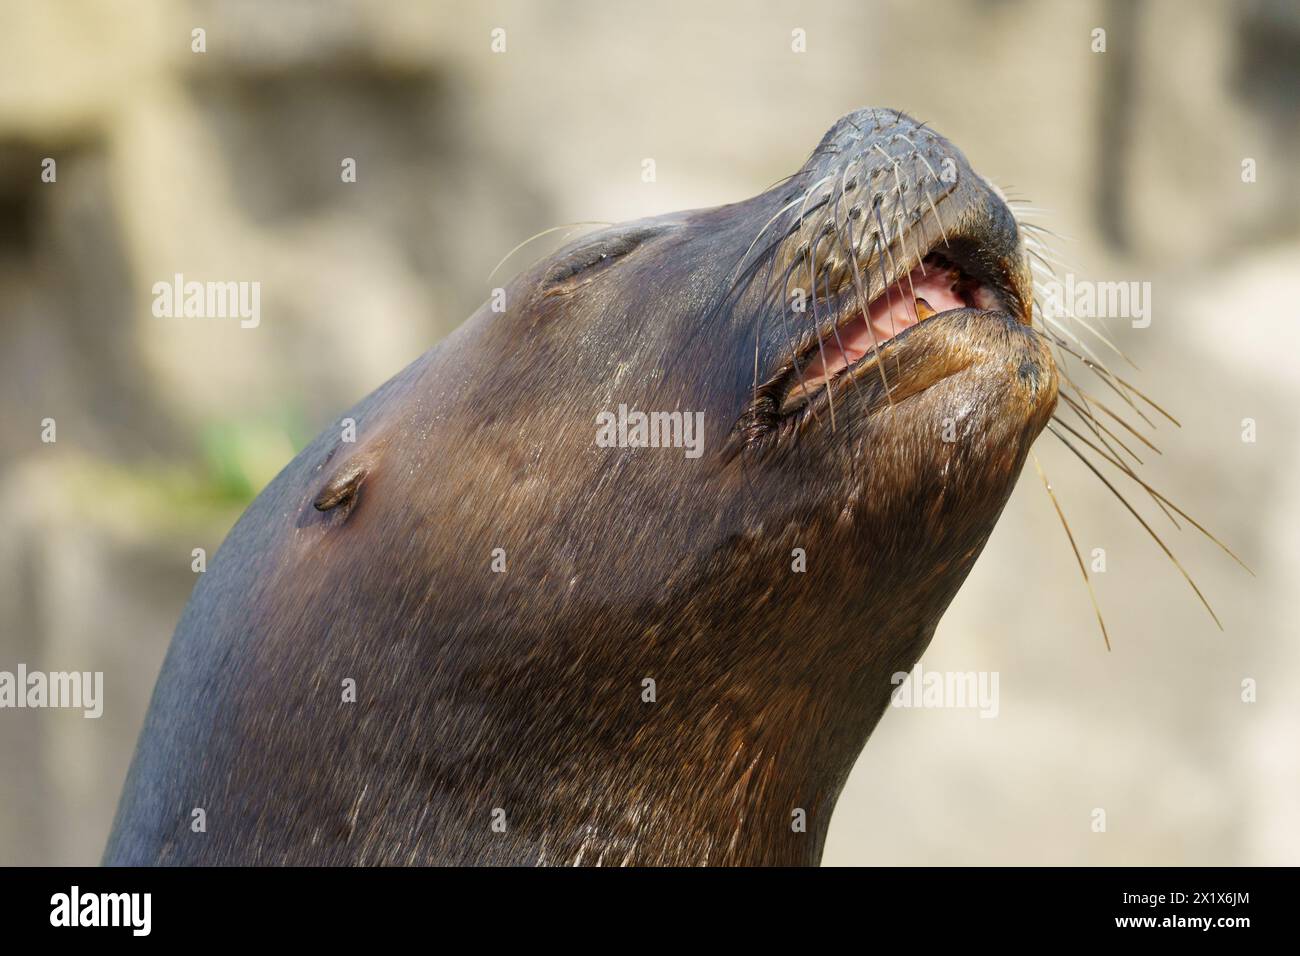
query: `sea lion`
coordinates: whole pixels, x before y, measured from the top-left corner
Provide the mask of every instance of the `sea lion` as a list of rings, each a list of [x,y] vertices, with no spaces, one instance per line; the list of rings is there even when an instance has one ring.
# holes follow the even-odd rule
[[[1031,322],[1032,285],[1022,236],[1006,203],[948,140],[903,114],[863,109],[841,118],[795,175],[746,202],[625,223],[587,236],[524,272],[506,287],[502,312],[487,304],[449,337],[353,408],[354,443],[327,428],[251,504],[197,584],[163,665],[105,855],[108,864],[816,864],[843,781],[890,698],[890,675],[911,669],[985,543],[1057,395],[1057,367]],[[704,423],[698,456],[673,446],[674,412]]]

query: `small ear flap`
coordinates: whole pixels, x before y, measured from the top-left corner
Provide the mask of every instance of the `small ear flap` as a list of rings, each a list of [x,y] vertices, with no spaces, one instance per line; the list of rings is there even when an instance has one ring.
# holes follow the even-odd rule
[[[551,265],[540,285],[541,295],[554,295],[569,292],[587,281],[596,273],[633,251],[648,240],[670,230],[668,223],[649,226],[635,226],[614,232],[608,231],[580,241],[574,246],[562,252],[556,262]]]
[[[353,501],[356,497],[363,481],[369,473],[370,463],[368,459],[352,459],[344,464],[321,489],[313,502],[314,509],[324,512]]]

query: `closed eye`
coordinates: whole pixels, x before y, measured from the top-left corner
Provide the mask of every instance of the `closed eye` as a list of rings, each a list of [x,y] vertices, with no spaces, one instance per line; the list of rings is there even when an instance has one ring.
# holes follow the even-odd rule
[[[632,252],[648,240],[664,232],[666,226],[648,226],[628,229],[615,233],[605,233],[583,242],[570,250],[551,266],[541,284],[542,293],[546,295],[559,294],[571,291],[577,285],[588,280],[593,273],[600,271]]]

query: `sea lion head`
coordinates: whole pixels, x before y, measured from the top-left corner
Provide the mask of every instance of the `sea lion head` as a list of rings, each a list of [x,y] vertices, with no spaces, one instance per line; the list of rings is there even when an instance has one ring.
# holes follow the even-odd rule
[[[817,800],[831,800],[888,700],[895,674],[910,670],[985,543],[1035,440],[1057,403],[1057,371],[1043,339],[1031,326],[1032,286],[1022,235],[1006,202],[948,139],[901,113],[863,109],[837,121],[796,174],[742,203],[631,222],[589,235],[524,272],[505,291],[505,311],[482,318],[482,332],[457,379],[463,404],[474,409],[482,479],[491,485],[504,446],[494,434],[536,436],[532,458],[489,494],[501,541],[549,541],[536,562],[525,553],[520,613],[545,616],[582,672],[569,708],[588,715],[622,705],[593,699],[592,685],[654,677],[674,695],[658,732],[649,711],[627,716],[639,735],[606,743],[645,766],[657,745],[672,757],[683,733],[702,735],[700,767],[713,760],[728,787],[751,755],[781,753],[787,767],[819,768]],[[551,722],[565,707],[520,716],[521,721]]]
[[[540,361],[549,384],[541,398],[530,387],[525,415],[511,398],[482,396],[495,422],[511,407],[515,421],[542,413],[556,442],[564,432],[588,447],[561,460],[592,462],[605,500],[630,521],[605,527],[606,540],[637,556],[663,527],[670,558],[724,565],[734,593],[717,599],[728,605],[776,593],[805,641],[816,621],[830,621],[870,652],[860,626],[901,612],[924,631],[936,621],[979,551],[1056,399],[1056,368],[1042,338],[1032,327],[1032,281],[1019,225],[997,189],[975,172],[951,141],[899,112],[863,109],[839,119],[796,174],[744,202],[623,224],[586,237],[524,273],[506,295],[516,306],[493,318],[495,340],[529,345],[496,349],[494,383],[537,379]],[[704,426],[693,449],[636,446],[667,444],[679,414]],[[781,568],[757,572],[747,561],[781,540]],[[788,574],[796,546],[807,558],[807,573]],[[644,566],[631,580],[655,581]]]

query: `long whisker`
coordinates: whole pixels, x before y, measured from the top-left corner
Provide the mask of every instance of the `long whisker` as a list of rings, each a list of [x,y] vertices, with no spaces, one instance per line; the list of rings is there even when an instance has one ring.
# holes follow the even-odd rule
[[[1105,382],[1151,426],[1155,427],[1153,422],[1139,411],[1129,397],[1115,383],[1135,395],[1177,427],[1182,427],[1180,422],[1167,411],[1130,383],[1113,373],[1103,364],[1096,364],[1087,357],[1074,351],[1067,346],[1056,335],[1049,335],[1057,345],[1087,366]]]
[[[1114,455],[1114,449],[1102,434],[1102,430],[1113,438],[1115,442],[1141,465],[1141,461],[1130,449],[1099,422],[1094,414],[1088,401],[1074,385],[1066,372],[1062,369],[1061,374],[1071,388],[1080,394],[1081,406],[1073,400],[1065,390],[1058,392],[1088,426],[1101,444]],[[1153,500],[1177,530],[1182,530],[1175,517],[1165,505],[1156,497],[1152,495]],[[1132,477],[1137,477],[1128,466],[1123,465]]]
[[[1107,436],[1121,449],[1125,452],[1139,465],[1145,464],[1133,451],[1106,426],[1095,418],[1087,407],[1076,401],[1064,391],[1058,391],[1059,396],[1087,425],[1094,434],[1103,433]]]
[[[1099,408],[1134,437],[1157,454],[1163,454],[1160,449],[1151,442],[1148,438],[1138,431],[1126,420],[1111,409],[1097,398],[1075,384],[1071,383],[1073,388],[1082,398],[1086,398],[1090,407],[1094,405]]]
[[[877,222],[878,232],[876,238],[877,247],[878,251],[883,247],[884,254],[888,256],[891,270],[897,273],[898,269],[891,249],[887,231],[881,217],[879,197],[872,205]],[[884,271],[883,255],[878,255],[878,264],[881,269],[882,281],[885,285],[885,290],[891,325],[891,336],[898,333],[894,322],[894,315],[891,295],[889,290],[888,279]]]
[[[850,263],[856,297],[871,339],[872,350],[888,402],[893,405],[892,391],[887,380],[883,364],[879,359],[879,344],[875,330],[870,321],[869,310],[870,300],[864,288],[857,255],[860,239],[854,240],[852,218],[851,214],[845,218],[845,227],[848,233],[847,243],[841,236],[841,242],[845,244],[845,251]],[[863,217],[863,235],[867,228],[867,220]],[[843,183],[840,198],[844,198]],[[857,377],[853,376],[855,383]]]
[[[1059,371],[1069,387],[1080,397],[1077,403],[1065,388],[1057,392],[1084,422],[1107,450],[1114,453],[1110,443],[1103,434],[1107,435],[1122,449],[1140,465],[1144,462],[1109,429],[1098,420],[1085,393],[1077,387],[1063,367]],[[1177,529],[1181,530],[1177,520],[1167,507],[1152,495],[1153,500],[1165,515]]]
[[[1089,595],[1107,650],[1111,650],[1109,637],[1091,579],[1065,515],[1050,483],[1036,455],[1031,452],[1038,473],[1064,529],[1088,590]]]
[[[1220,549],[1252,576],[1256,576],[1254,571],[1229,547],[1172,501],[1129,470],[1124,469],[1123,465],[1064,422],[1054,418],[1056,422],[1068,430],[1077,438],[1113,466],[1118,468],[1156,499],[1169,507]]]
[[[873,242],[875,250],[875,257],[880,274],[886,300],[887,307],[890,311],[892,324],[892,298],[887,274],[885,270],[885,253],[882,248],[882,239],[880,234],[876,233],[873,237]]]
[[[755,338],[753,392],[756,400],[759,384],[761,343],[764,319],[769,310],[759,307],[758,312],[759,319],[755,327]],[[768,259],[763,288],[770,290],[772,274],[775,264],[775,257]],[[766,295],[761,300],[766,301]]]
[[[546,235],[562,230],[579,228],[585,226],[612,226],[614,223],[603,221],[582,221],[554,226],[533,235],[519,243],[506,254],[488,274],[486,281],[490,282],[497,272],[514,254],[533,241]]]
[[[1045,309],[1041,315],[1044,322],[1065,333],[1090,357],[1101,366],[1105,367],[1104,361],[1090,349],[1085,342],[1054,317],[1049,315]],[[1079,324],[1087,331],[1113,351],[1121,358],[1136,369],[1136,364],[1124,353],[1115,346],[1107,337],[1087,323],[1074,316],[1072,312],[1067,312],[1064,317]]]
[[[808,259],[812,285],[811,289],[814,318],[814,327],[824,368],[826,364],[824,350],[819,327],[816,318],[815,239],[808,243],[805,255]],[[829,201],[832,190],[828,191],[826,196],[811,207],[806,204],[813,193],[834,177],[828,174],[808,188],[804,193],[797,223],[801,227],[807,214]],[[782,312],[783,323],[788,334],[789,327],[786,319],[789,309],[789,303],[786,294],[790,277],[801,256],[796,255],[795,260],[783,280],[781,289],[784,301]],[[808,395],[808,390],[798,360],[797,349],[792,346],[792,356],[801,395]],[[831,403],[830,410],[833,432],[835,429],[835,420],[833,398],[828,391],[828,399]],[[815,407],[810,407],[815,421],[818,421]]]
[[[1028,222],[1022,222],[1018,224],[1026,229],[1049,236],[1060,241],[1070,242],[1074,241],[1072,237],[1065,236],[1039,224]]]
[[[854,271],[857,271],[856,255],[851,244],[847,245],[839,225],[840,210],[842,209],[848,170],[852,168],[853,162],[846,166],[841,179],[840,192],[836,200],[836,206],[831,219],[835,240],[843,247]],[[847,363],[847,354],[840,336],[839,328],[836,324],[833,328],[837,347]],[[856,375],[849,375],[854,389],[861,401],[861,387],[858,383]],[[828,274],[824,277],[827,302],[831,303],[830,278]],[[840,301],[837,294],[835,304],[831,304],[832,316],[836,311],[836,305]],[[882,381],[888,395],[888,384],[885,380],[882,372]],[[828,381],[827,388],[832,387]]]
[[[1049,422],[1047,427],[1097,477],[1115,496],[1135,518],[1164,552],[1190,586],[1220,630],[1224,629],[1217,615],[1192,578],[1165,543],[1141,515],[1087,457],[1082,454],[1064,435]]]
[[[798,357],[798,347],[790,331],[790,324],[788,320],[789,308],[789,297],[784,293],[799,261],[797,258],[787,270],[781,281],[781,294],[783,303],[781,312],[783,329],[788,341],[793,364],[801,395],[807,395],[808,391]],[[815,422],[820,422],[815,406],[809,406]]]
[[[795,206],[806,201],[806,195],[796,197],[784,206],[765,223],[738,261],[733,278],[733,282],[739,274],[744,263],[768,228],[779,218]]]
[[[1136,405],[1126,392],[1119,387],[1116,377],[1103,365],[1097,365],[1088,358],[1073,350],[1057,335],[1050,330],[1046,330],[1048,337],[1058,349],[1074,357],[1097,376],[1100,381],[1113,391],[1149,426],[1154,428],[1155,424]]]
[[[942,219],[939,214],[930,191],[926,188],[925,195],[930,208],[939,226],[945,248],[949,250],[950,246],[948,235]],[[936,177],[935,181],[938,181]]]
[[[1152,408],[1177,427],[1182,428],[1181,423],[1163,408],[1141,391],[1128,382],[1116,375],[1114,375],[1115,380],[1126,389],[1132,392],[1136,395]]]
[[[1109,454],[1113,455],[1120,468],[1137,481],[1136,474],[1128,464],[1122,460],[1096,426],[1101,425],[1085,404],[1083,408],[1086,414],[1081,413],[1078,408],[1074,410],[1080,418],[1090,429]],[[1178,531],[1182,529],[1174,515],[1155,494],[1151,494],[1152,499]],[[1052,420],[1067,428],[1074,434],[1078,434],[1064,419],[1057,415],[1053,415]],[[1125,450],[1141,465],[1143,463],[1116,438],[1116,443]],[[1089,442],[1090,448],[1093,443]],[[1059,393],[1064,397],[1064,393]]]
[[[1108,347],[1118,356],[1134,368],[1138,368],[1135,362],[1105,335],[1076,314],[1062,303],[1065,317],[1077,323]],[[1031,269],[1036,272],[1054,277],[1056,273],[1048,268],[1044,274],[1044,267],[1035,263],[1031,263]],[[1046,319],[1046,311],[1043,315]]]
[[[822,363],[823,370],[828,368],[821,330],[821,322],[817,312],[817,286],[815,262],[815,249],[820,244],[818,240],[810,243],[808,252],[809,278],[814,330],[817,338],[818,348]],[[829,405],[829,413],[831,421],[832,432],[836,431],[836,420],[833,390],[828,380],[825,391]]]

